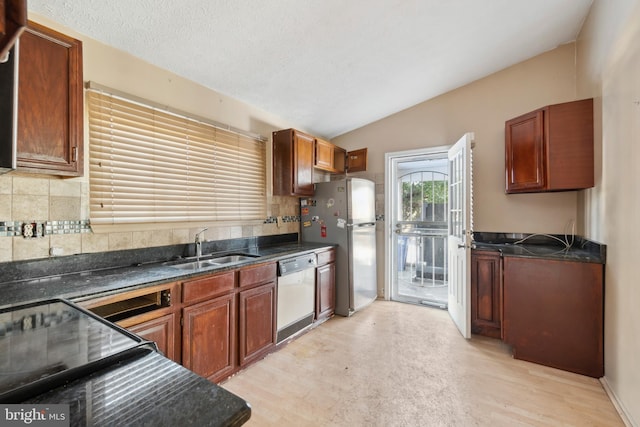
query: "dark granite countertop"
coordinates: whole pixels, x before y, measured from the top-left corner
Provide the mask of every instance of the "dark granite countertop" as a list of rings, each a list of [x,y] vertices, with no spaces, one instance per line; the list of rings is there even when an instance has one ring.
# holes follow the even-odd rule
[[[163,264],[167,261],[180,257],[182,255],[170,255],[165,251],[150,260],[145,257],[138,259],[131,254],[103,253],[102,257],[114,257],[115,267],[100,263],[93,259],[98,254],[90,254],[87,262],[79,263],[77,271],[51,267],[47,275],[23,278],[25,270],[38,271],[47,271],[46,267],[39,266],[40,263],[54,263],[60,260],[51,260],[8,263],[13,265],[0,266],[0,309],[17,304],[56,298],[62,298],[79,301],[92,297],[107,295],[187,278],[205,273],[220,272],[259,263],[278,260],[294,254],[308,252],[328,247],[327,245],[308,243],[301,243],[297,242],[282,242],[269,245],[228,248],[219,246],[203,254],[237,252],[248,253],[258,257],[239,263],[221,266],[209,266],[196,270],[182,270]],[[5,281],[5,278],[20,278],[17,280]],[[123,265],[122,258],[127,259],[128,265]]]
[[[498,251],[504,256],[551,259],[559,260],[606,264],[606,246],[580,237],[569,237],[557,235],[542,235],[507,233],[492,233],[474,232],[473,249],[478,250]]]
[[[71,425],[111,426],[115,425],[166,426],[187,425],[210,426],[229,426],[242,425],[250,418],[251,410],[249,404],[242,399],[157,353],[153,352],[137,359],[119,363],[34,397],[23,403],[69,403],[70,409]],[[84,254],[65,257],[7,263],[0,264],[0,309],[57,298],[63,298],[78,301],[89,298],[117,293],[187,278],[205,273],[218,272],[281,259],[296,254],[327,248],[333,245],[298,243],[296,233],[288,235],[209,242],[203,243],[203,254],[247,253],[257,256],[249,260],[225,266],[211,266],[192,271],[173,268],[164,262],[194,256],[194,245],[176,245],[158,248],[109,252],[101,254]]]
[[[191,425],[204,426],[240,426],[250,419],[251,411],[250,405],[242,399],[155,352],[151,352],[134,360],[127,360],[39,395],[21,403],[40,404],[70,404],[70,426],[187,426]]]

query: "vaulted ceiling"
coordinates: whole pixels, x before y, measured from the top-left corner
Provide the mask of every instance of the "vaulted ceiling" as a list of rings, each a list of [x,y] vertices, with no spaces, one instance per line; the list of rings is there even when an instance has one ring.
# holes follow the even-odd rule
[[[331,138],[385,117],[571,41],[575,40],[593,0],[327,0],[136,0],[28,0],[29,10],[214,90],[272,113],[301,128],[320,136]]]

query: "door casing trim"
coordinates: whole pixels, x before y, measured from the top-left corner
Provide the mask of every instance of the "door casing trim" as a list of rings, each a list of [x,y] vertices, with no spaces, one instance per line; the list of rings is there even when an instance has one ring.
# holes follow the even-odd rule
[[[384,274],[384,300],[391,300],[391,285],[393,278],[393,269],[395,265],[395,258],[392,257],[392,236],[393,232],[392,227],[392,207],[393,203],[392,196],[392,192],[393,186],[397,178],[395,165],[398,161],[420,156],[421,157],[442,157],[447,158],[448,150],[453,145],[439,146],[385,153],[385,210],[384,233],[384,251],[385,255]]]

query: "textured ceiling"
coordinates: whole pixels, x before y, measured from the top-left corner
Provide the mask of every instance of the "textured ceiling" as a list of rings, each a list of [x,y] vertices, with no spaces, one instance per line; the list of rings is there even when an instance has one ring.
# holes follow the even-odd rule
[[[427,100],[575,39],[593,0],[337,0],[137,0],[28,0],[29,10],[210,88],[279,116],[297,127],[327,138],[331,138]]]

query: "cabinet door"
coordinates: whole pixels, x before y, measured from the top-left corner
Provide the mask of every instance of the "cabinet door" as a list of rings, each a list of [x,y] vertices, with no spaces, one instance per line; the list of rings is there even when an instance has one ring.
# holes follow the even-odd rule
[[[331,263],[318,267],[316,270],[316,320],[320,320],[328,318],[334,313],[335,305],[335,263]]]
[[[505,125],[505,155],[506,193],[514,193],[553,191],[566,191],[594,187],[594,163],[593,98],[559,104],[551,105],[508,121]]]
[[[293,129],[286,129],[273,132],[273,195],[302,196],[312,196],[314,192],[313,183],[313,175],[315,144],[315,138]]]
[[[305,134],[294,132],[294,166],[293,193],[297,195],[310,196],[314,195],[313,182],[314,148],[314,138]]]
[[[81,42],[72,38],[30,21],[28,26],[20,38],[18,100],[17,166],[21,171],[72,176],[81,176],[83,172],[82,152],[83,148],[83,130],[82,47]]]
[[[245,366],[267,354],[275,346],[276,336],[276,282],[271,282],[239,293],[240,306],[239,323],[239,352],[240,366]]]
[[[183,309],[183,351],[182,360],[185,367],[202,376],[214,382],[219,381],[233,374],[236,368],[235,357],[236,313],[235,294],[230,294],[208,301],[187,307]]]
[[[472,251],[471,260],[471,328],[473,333],[497,338],[501,338],[501,310],[502,306],[501,297],[501,279],[502,273],[500,261],[500,253],[494,252]]]
[[[315,146],[315,167],[323,170],[332,171],[334,170],[334,145],[329,142],[320,139],[316,139]]]
[[[145,339],[156,343],[160,351],[168,358],[179,363],[175,349],[175,314],[172,313],[167,315],[138,324],[127,328],[128,330]]]
[[[544,110],[538,110],[507,121],[505,125],[505,163],[506,193],[543,190],[545,186],[544,137]]]
[[[545,109],[545,126],[547,173],[547,189],[555,191],[589,188],[594,186],[594,144],[593,113],[593,98],[565,103],[552,105]]]
[[[603,344],[603,300],[604,294],[603,265],[592,263],[509,257],[504,257],[504,312],[503,319],[504,341],[512,346],[514,358],[521,359],[598,378],[604,375]]]
[[[358,172],[363,172],[367,171],[367,167],[368,149],[364,148],[347,152],[347,171],[351,173]]]

